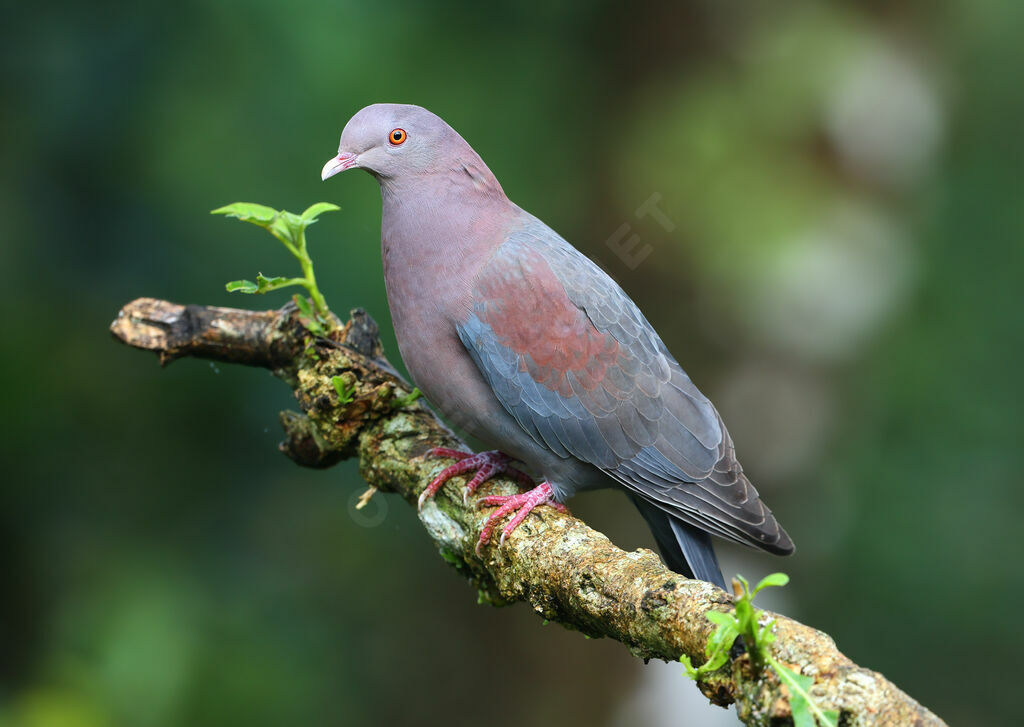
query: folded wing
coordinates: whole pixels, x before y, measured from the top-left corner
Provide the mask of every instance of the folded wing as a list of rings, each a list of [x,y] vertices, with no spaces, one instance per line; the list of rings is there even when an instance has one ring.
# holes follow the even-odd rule
[[[714,406],[698,391],[633,302],[602,270],[535,218],[529,218],[498,250],[474,282],[472,313],[458,328],[460,338],[506,410],[537,441],[561,457],[573,457],[591,463],[652,504],[686,522],[730,540],[779,553],[792,552],[792,543],[746,478],[734,454],[733,444]]]

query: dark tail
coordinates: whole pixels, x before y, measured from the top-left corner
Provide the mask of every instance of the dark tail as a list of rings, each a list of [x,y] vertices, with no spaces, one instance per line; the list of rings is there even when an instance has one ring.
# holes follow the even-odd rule
[[[661,509],[638,496],[629,493],[631,498],[643,516],[654,536],[667,568],[683,575],[712,583],[727,591],[725,582],[714,551],[710,534],[673,517]]]

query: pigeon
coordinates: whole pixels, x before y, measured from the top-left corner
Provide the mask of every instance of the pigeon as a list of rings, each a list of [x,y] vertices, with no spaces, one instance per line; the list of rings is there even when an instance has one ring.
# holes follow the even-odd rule
[[[624,488],[650,527],[667,567],[680,574],[726,588],[712,543],[712,535],[780,555],[791,554],[795,546],[741,469],[729,433],[713,404],[699,391],[630,297],[598,266],[540,220],[513,203],[477,152],[442,118],[420,106],[382,103],[361,108],[344,126],[338,152],[322,168],[323,181],[347,169],[364,169],[378,180],[382,196],[382,256],[386,291],[400,353],[416,386],[443,417],[495,449],[475,454],[439,448],[427,454],[456,460],[427,485],[420,498],[420,507],[452,476],[473,473],[464,491],[471,495],[488,479],[504,471],[526,489],[516,495],[480,497],[477,504],[495,508],[484,521],[476,552],[491,542],[494,530],[508,516],[498,547],[536,507],[545,505],[565,510],[564,501],[578,491],[606,487]]]

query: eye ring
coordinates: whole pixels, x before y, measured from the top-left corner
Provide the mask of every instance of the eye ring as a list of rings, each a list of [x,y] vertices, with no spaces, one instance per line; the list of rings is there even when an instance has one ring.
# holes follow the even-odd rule
[[[407,134],[404,129],[396,128],[389,133],[388,138],[390,144],[394,146],[398,146],[404,143],[407,139]]]

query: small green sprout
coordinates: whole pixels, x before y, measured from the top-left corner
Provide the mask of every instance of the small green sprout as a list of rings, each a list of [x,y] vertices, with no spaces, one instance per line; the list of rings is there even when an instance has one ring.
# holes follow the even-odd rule
[[[316,361],[321,360],[315,346],[315,341],[313,336],[305,336],[303,339],[303,353]],[[300,322],[308,328],[308,321],[304,318],[300,318]],[[314,320],[315,325],[319,327],[319,323]]]
[[[256,282],[241,280],[226,283],[226,289],[230,292],[239,292],[249,294],[263,294],[286,287],[298,285],[306,288],[312,300],[315,316],[312,311],[306,314],[310,307],[307,301],[304,310],[296,295],[296,303],[307,317],[307,328],[316,335],[324,335],[323,323],[329,320],[329,312],[326,302],[317,285],[312,262],[307,250],[305,231],[322,213],[341,209],[334,204],[323,202],[312,205],[299,215],[283,210],[278,210],[259,204],[238,202],[213,210],[210,214],[222,214],[255,224],[266,229],[286,247],[298,260],[303,273],[303,277],[266,277],[261,273],[257,275]]]
[[[393,401],[393,409],[402,409],[418,400],[422,396],[422,392],[419,389],[414,387],[410,394],[402,397],[395,398]]]
[[[773,573],[762,579],[752,591],[746,579],[741,574],[735,577],[742,588],[743,593],[735,602],[735,621],[738,633],[743,636],[752,660],[758,667],[764,663],[769,654],[767,647],[776,639],[773,629],[775,621],[771,620],[759,625],[757,614],[752,603],[754,597],[766,587],[781,587],[788,584],[790,578],[784,573]],[[728,645],[731,649],[732,642]]]
[[[339,398],[339,403],[344,406],[352,402],[354,398],[355,387],[354,383],[341,376],[332,376],[331,381]]]
[[[314,313],[307,299],[296,293],[293,297],[293,301],[300,312],[299,320],[309,332],[317,336],[325,337],[327,334],[323,324],[327,319]]]
[[[812,699],[809,690],[813,682],[811,677],[798,674],[772,656],[768,646],[777,639],[773,629],[775,620],[759,623],[758,612],[753,606],[753,599],[763,588],[785,586],[789,581],[788,574],[774,573],[764,577],[752,591],[745,577],[737,575],[736,580],[744,592],[736,599],[734,615],[711,610],[705,614],[708,620],[715,624],[716,628],[705,647],[706,661],[700,666],[695,668],[687,654],[680,657],[688,676],[695,680],[719,669],[728,661],[730,651],[737,637],[742,636],[752,662],[758,669],[767,663],[789,689],[789,701],[795,727],[838,727],[838,713],[834,710],[822,710]]]

